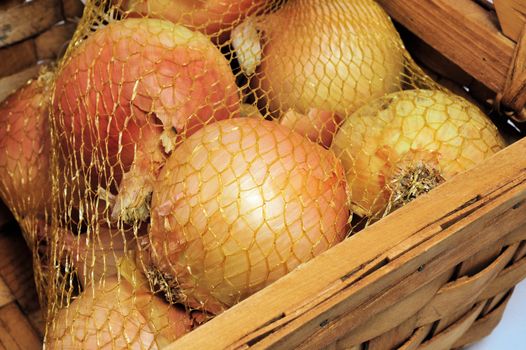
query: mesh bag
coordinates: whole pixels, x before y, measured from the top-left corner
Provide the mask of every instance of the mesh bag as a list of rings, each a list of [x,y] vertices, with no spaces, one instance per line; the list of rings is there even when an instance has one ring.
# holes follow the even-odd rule
[[[24,98],[17,112],[2,113],[17,126],[7,130],[8,137],[20,138],[16,129],[30,130],[15,113],[37,120],[45,142],[5,148],[0,164],[13,178],[2,183],[2,198],[17,214],[35,251],[42,297],[47,309],[46,348],[159,349],[371,223],[505,146],[496,129],[477,107],[434,83],[412,61],[388,16],[373,0],[211,0],[207,1],[131,0],[126,1],[88,1],[81,22],[56,70],[40,78],[41,103],[32,117],[25,106],[34,103],[35,93]],[[28,174],[17,174],[10,161],[22,161],[27,156],[44,155],[45,160],[33,160],[21,169],[31,169]],[[18,186],[32,196],[11,196]],[[34,184],[35,191],[13,181]],[[34,171],[51,175],[35,178]],[[50,167],[34,169],[34,163]],[[14,109],[8,101],[3,108]]]

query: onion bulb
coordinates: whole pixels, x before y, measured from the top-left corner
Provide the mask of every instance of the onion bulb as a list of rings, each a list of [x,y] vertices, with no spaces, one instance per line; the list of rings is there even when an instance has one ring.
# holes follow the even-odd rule
[[[372,0],[290,0],[276,12],[248,19],[232,32],[232,42],[242,69],[247,75],[253,75],[251,84],[261,98],[265,100],[272,115],[278,118],[290,109],[307,116],[317,113],[334,113],[342,118],[353,112],[368,100],[400,89],[401,77],[404,67],[404,49],[400,38],[388,16],[380,6]],[[302,122],[300,130],[305,130]]]
[[[409,90],[391,94],[368,103],[345,120],[335,137],[332,149],[342,161],[345,168],[350,194],[352,211],[362,216],[374,217],[402,205],[417,195],[428,191],[441,182],[449,179],[455,175],[472,167],[503,148],[505,144],[498,131],[486,115],[478,108],[461,97],[445,92],[429,90]]]
[[[137,248],[137,243],[135,235],[131,230],[127,231],[115,230],[107,227],[99,226],[97,230],[78,235],[73,235],[70,231],[62,229],[56,231],[55,235],[58,235],[62,249],[67,253],[65,257],[74,269],[82,285],[86,285],[91,281],[98,281],[118,274],[118,264],[121,259],[134,252]]]
[[[192,0],[125,0],[120,8],[130,11],[132,15],[136,13],[150,17],[166,19],[175,23],[181,24],[193,30],[196,30],[208,35],[215,41],[223,42],[228,36],[233,27],[240,23],[246,16],[263,10],[270,0],[202,0],[198,1]]]
[[[49,158],[50,142],[48,124],[48,100],[49,96],[46,83],[51,77],[51,73],[45,73],[37,80],[33,80],[4,100],[0,106],[0,159],[0,197],[13,213],[19,222],[28,216],[44,215],[46,211],[50,213],[51,183],[49,165]]]
[[[187,305],[214,313],[218,313],[267,285],[342,240],[346,234],[347,222],[350,214],[346,198],[346,185],[342,166],[333,153],[274,122],[253,118],[237,118],[208,125],[184,141],[176,153],[170,156],[160,174],[153,193],[150,236],[152,267],[168,278],[172,278],[178,291]]]
[[[124,278],[110,277],[99,284],[91,285],[66,308],[60,310],[48,328],[46,339],[47,349],[159,349],[166,346],[191,330],[192,321],[185,311],[166,304],[162,299],[153,295],[147,290],[148,282],[138,273],[137,269],[129,259],[123,259],[125,265],[131,266],[129,274],[124,274]]]
[[[154,179],[164,161],[166,154],[171,152],[179,141],[199,129],[202,125],[237,115],[240,101],[235,79],[227,61],[206,36],[169,22],[155,19],[129,19],[113,22],[99,29],[76,47],[65,61],[57,75],[54,97],[54,111],[63,151],[75,168],[86,172],[86,178],[91,178],[93,183],[104,188],[119,187],[112,214],[113,218],[119,217],[126,222],[145,219],[149,216],[148,203]]]

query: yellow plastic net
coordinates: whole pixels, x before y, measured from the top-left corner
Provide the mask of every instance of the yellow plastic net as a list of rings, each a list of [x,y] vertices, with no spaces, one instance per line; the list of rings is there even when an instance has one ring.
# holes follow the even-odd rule
[[[16,113],[35,120],[28,124],[20,123],[21,117],[9,117],[14,124],[7,132],[8,137],[20,140],[19,130],[43,133],[28,139],[41,141],[10,143],[0,164],[12,177],[2,184],[2,198],[18,215],[34,248],[47,313],[46,348],[54,348],[160,349],[359,230],[505,146],[496,129],[476,106],[436,85],[412,61],[388,16],[373,0],[202,0],[130,0],[126,1],[88,1],[84,15],[58,68],[39,80],[42,97],[32,117],[27,112],[32,96],[24,97]],[[27,161],[22,175],[10,162],[39,155],[43,159]]]

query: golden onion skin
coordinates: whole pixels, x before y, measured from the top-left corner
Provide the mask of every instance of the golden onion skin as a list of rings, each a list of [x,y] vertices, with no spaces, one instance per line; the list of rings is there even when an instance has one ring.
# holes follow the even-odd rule
[[[183,25],[192,30],[199,31],[209,36],[215,41],[224,42],[228,37],[231,30],[247,16],[262,10],[272,2],[272,0],[202,0],[198,1],[192,0],[123,0],[121,8],[126,11],[130,11],[131,16],[138,14],[152,18],[159,18]]]
[[[189,306],[217,313],[252,294],[345,238],[349,213],[346,196],[346,185],[342,166],[331,152],[276,123],[254,118],[238,118],[209,125],[188,138],[168,160],[159,177],[152,199],[151,226],[150,234],[153,262],[160,272],[175,278],[184,300]]]
[[[135,291],[129,283],[116,277],[108,277],[103,284],[95,287],[91,285],[66,308],[59,311],[47,334],[46,347],[50,349],[106,349],[110,350],[125,349],[147,349],[154,350],[162,348],[161,344],[167,345],[191,330],[192,321],[184,310],[177,309],[165,303],[159,298],[145,291]]]
[[[362,216],[373,217],[384,209],[391,194],[387,186],[400,169],[419,160],[437,169],[445,180],[474,166],[506,146],[496,128],[485,114],[477,107],[461,97],[440,91],[428,90],[409,90],[394,93],[372,101],[347,118],[334,138],[332,149],[341,160],[346,170],[346,175],[350,191],[351,207],[354,212]]]
[[[322,111],[334,112],[343,117],[353,112],[368,100],[400,89],[400,79],[404,68],[403,45],[399,36],[388,16],[380,6],[372,0],[291,0],[276,12],[257,20],[257,27],[262,34],[263,42],[263,56],[252,86],[267,100],[271,113],[277,117],[291,108],[300,113],[307,114],[311,108]]]

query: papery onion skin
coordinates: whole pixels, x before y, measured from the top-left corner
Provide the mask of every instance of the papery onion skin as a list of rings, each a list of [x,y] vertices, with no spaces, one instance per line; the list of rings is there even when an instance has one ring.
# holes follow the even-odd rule
[[[404,68],[403,45],[398,34],[389,18],[382,8],[372,0],[290,0],[277,12],[255,19],[256,27],[262,34],[264,45],[261,63],[257,69],[252,85],[267,102],[271,113],[277,117],[291,108],[305,115],[311,107],[322,111],[336,113],[342,118],[354,111],[368,100],[400,89],[400,79]]]
[[[348,117],[335,137],[332,149],[341,160],[346,170],[352,208],[354,212],[362,216],[372,217],[378,215],[386,206],[391,194],[388,185],[397,172],[416,162],[422,162],[437,170],[445,180],[474,166],[506,146],[504,141],[496,128],[486,115],[477,107],[461,97],[445,92],[430,90],[408,90],[391,94],[370,102]]]
[[[166,19],[183,25],[193,30],[199,31],[210,36],[214,39],[222,42],[226,40],[231,29],[241,22],[247,16],[259,12],[275,0],[207,0],[203,1],[185,0],[125,0],[122,5],[121,8],[132,13],[136,13],[150,17]]]
[[[187,304],[214,313],[218,313],[267,285],[342,240],[347,232],[347,222],[350,214],[346,199],[346,185],[341,165],[331,152],[274,122],[249,117],[222,121],[206,126],[186,140],[168,160],[158,179],[152,200],[152,211],[150,235],[153,261],[160,272],[175,278]]]
[[[0,108],[0,167],[0,197],[13,213],[19,222],[27,216],[45,215],[46,210],[49,214],[51,207],[51,182],[49,165],[50,161],[50,142],[48,120],[48,102],[49,94],[45,87],[45,79],[32,81],[18,90],[1,103]]]
[[[306,137],[312,141],[317,143],[327,148],[329,148],[332,142],[333,138],[337,131],[338,127],[341,122],[341,118],[333,113],[319,110],[312,108],[305,114],[299,113],[291,109],[283,114],[280,120],[280,124],[288,127]]]
[[[127,281],[113,277],[106,280],[104,284],[96,287],[88,286],[87,290],[70,304],[67,308],[60,310],[49,328],[46,340],[46,346],[50,349],[106,349],[110,350],[127,349],[160,349],[159,339],[160,335],[169,337],[162,342],[172,342],[189,331],[192,323],[186,312],[165,304],[162,300],[144,291],[135,291]],[[145,309],[158,310],[161,316],[156,321],[162,320],[163,329],[158,329],[151,324],[149,320],[150,316]]]
[[[164,160],[161,150],[160,136],[163,130],[172,133],[174,128],[178,138],[190,135],[206,123],[237,116],[239,108],[239,96],[234,77],[226,60],[215,46],[205,36],[169,22],[155,19],[128,19],[114,22],[98,30],[78,46],[67,59],[57,75],[56,88],[54,94],[54,112],[57,118],[58,136],[65,154],[76,157],[76,168],[87,169],[90,164],[95,185],[105,186],[120,186],[128,194],[122,206],[130,205],[136,197],[147,197],[147,193],[142,193],[139,189],[146,186],[150,192],[154,175]],[[122,172],[130,172],[121,185]],[[121,205],[122,195],[116,206]]]

